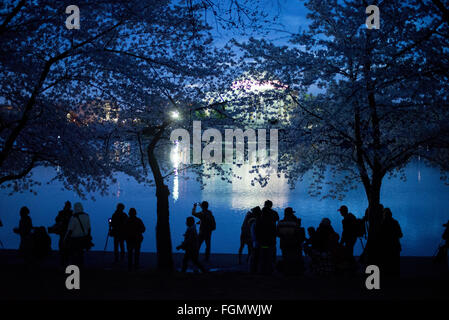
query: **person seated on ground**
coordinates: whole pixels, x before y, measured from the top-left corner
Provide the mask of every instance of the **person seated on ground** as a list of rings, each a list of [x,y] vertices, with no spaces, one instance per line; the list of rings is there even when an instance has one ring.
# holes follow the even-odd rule
[[[305,239],[305,233],[304,228],[301,227],[301,220],[294,215],[295,211],[291,207],[287,207],[284,211],[284,219],[280,221],[277,226],[277,235],[280,239],[280,246],[282,253],[282,258],[281,269],[286,274],[298,274],[303,272],[302,245]]]
[[[116,264],[119,260],[119,247],[120,249],[120,260],[124,260],[125,254],[125,232],[124,228],[128,217],[124,211],[125,207],[122,203],[119,203],[116,208],[116,210],[112,216],[110,221],[110,234],[114,239],[114,261]]]
[[[398,277],[400,274],[400,253],[402,249],[401,247],[400,240],[403,236],[401,228],[397,220],[392,217],[392,211],[388,208],[384,208],[384,218],[381,224],[380,232],[381,248],[381,252],[382,252],[380,268],[386,276]]]
[[[141,219],[137,217],[137,213],[135,208],[131,208],[129,211],[129,217],[126,222],[125,227],[125,232],[126,240],[128,255],[128,270],[137,270],[139,266],[139,260],[141,244],[143,240],[143,234],[146,229]]]
[[[192,211],[192,215],[200,219],[199,224],[200,224],[199,235],[199,250],[204,241],[206,245],[205,254],[205,260],[208,261],[210,257],[211,247],[211,239],[212,233],[216,228],[216,224],[215,219],[211,211],[208,209],[209,205],[207,201],[203,201],[201,204],[201,211],[196,213],[197,203],[194,204]]]
[[[176,247],[177,250],[184,250],[185,252],[183,259],[182,266],[182,272],[186,272],[188,265],[189,261],[191,261],[205,274],[206,270],[203,266],[198,260],[199,252],[199,245],[198,236],[196,230],[195,221],[193,217],[187,217],[186,222],[187,229],[184,235],[184,240],[181,245]]]
[[[238,260],[240,265],[242,262],[242,255],[245,245],[247,246],[248,250],[247,263],[249,260],[251,255],[252,245],[251,230],[251,226],[254,222],[255,224],[256,217],[254,212],[252,211],[256,208],[254,208],[246,214],[243,222],[241,228],[240,241],[240,245],[238,253]]]

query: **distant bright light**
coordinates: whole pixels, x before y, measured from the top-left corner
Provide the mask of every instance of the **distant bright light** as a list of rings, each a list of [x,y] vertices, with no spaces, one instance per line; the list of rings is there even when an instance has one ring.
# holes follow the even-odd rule
[[[230,87],[234,90],[243,90],[253,92],[259,92],[268,90],[279,89],[286,89],[289,87],[288,86],[281,83],[281,82],[277,80],[261,81],[248,79],[246,80],[240,80],[233,82],[232,86]]]
[[[172,111],[171,116],[173,119],[179,119],[180,117],[180,115],[178,111]]]

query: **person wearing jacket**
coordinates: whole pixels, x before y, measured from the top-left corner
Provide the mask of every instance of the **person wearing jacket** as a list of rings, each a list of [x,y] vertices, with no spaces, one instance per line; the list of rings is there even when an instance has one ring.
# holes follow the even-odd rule
[[[81,203],[78,202],[74,204],[74,213],[69,221],[66,237],[65,235],[66,246],[73,261],[78,267],[83,266],[84,262],[84,250],[87,249],[84,242],[86,238],[91,236],[91,228],[89,215],[85,213],[83,207]]]
[[[193,217],[187,217],[186,222],[187,229],[184,235],[184,240],[181,245],[177,246],[176,250],[184,250],[185,252],[183,259],[182,266],[182,272],[186,272],[189,261],[191,261],[205,274],[206,270],[203,266],[198,260],[199,250],[199,243],[195,225],[195,221]]]
[[[67,232],[68,226],[70,219],[73,214],[71,207],[71,201],[66,201],[63,210],[59,211],[57,216],[55,220],[57,228],[57,233],[59,236],[58,246],[60,255],[61,265],[65,266],[67,263],[67,251],[64,245],[64,239]]]
[[[400,240],[403,236],[401,228],[397,220],[392,217],[392,212],[388,207],[383,210],[384,217],[381,226],[380,231],[381,247],[382,253],[381,260],[380,269],[385,275],[393,277],[398,277],[400,274],[400,253],[402,249],[401,247]]]
[[[294,215],[295,211],[291,207],[287,207],[284,211],[284,219],[279,222],[277,228],[277,235],[280,239],[280,246],[282,253],[282,268],[284,273],[289,274],[303,273],[302,245],[305,239],[305,231],[303,227],[301,227],[301,220]]]
[[[252,248],[250,258],[250,273],[254,273],[258,272],[260,259],[259,260],[260,254],[260,245],[257,240],[256,229],[256,225],[257,221],[262,213],[262,211],[259,206],[252,208],[251,211],[254,215],[254,219],[250,225],[250,233],[252,244]]]
[[[212,233],[216,227],[215,223],[215,219],[212,213],[208,208],[208,202],[204,200],[201,204],[201,211],[196,213],[197,204],[195,203],[192,210],[192,215],[200,219],[199,238],[198,251],[204,241],[206,245],[205,254],[205,260],[208,261],[210,257],[211,247],[211,239]]]
[[[354,263],[355,261],[353,253],[355,244],[357,240],[357,219],[352,213],[348,212],[348,206],[342,205],[338,210],[343,218],[342,223],[342,234],[340,243],[344,248],[345,256],[350,262]]]
[[[255,208],[252,209],[246,214],[243,222],[241,228],[240,241],[240,245],[238,253],[238,260],[240,265],[242,262],[242,255],[245,244],[248,248],[248,262],[251,256],[251,252],[253,249],[253,242],[251,234],[251,228],[254,223],[255,223],[256,217],[255,213],[254,212]]]
[[[261,213],[256,221],[255,229],[257,241],[259,245],[259,249],[260,255],[259,254],[261,272],[265,274],[272,274],[273,268],[276,258],[276,231],[277,221],[279,221],[279,216],[277,212],[272,209],[272,202],[268,199],[265,203]]]
[[[140,250],[143,239],[143,234],[146,229],[141,219],[137,217],[137,213],[135,208],[131,208],[128,213],[129,217],[125,224],[125,230],[126,240],[128,255],[128,270],[137,270],[139,266]]]
[[[31,211],[25,206],[20,209],[20,219],[18,228],[14,228],[13,231],[20,236],[19,252],[23,255],[26,265],[29,265],[32,261],[33,237],[32,232],[33,230],[32,221],[29,215]]]
[[[121,202],[117,206],[115,211],[111,218],[111,232],[110,236],[114,237],[114,261],[117,263],[119,260],[119,255],[121,260],[124,260],[125,256],[125,225],[128,218],[127,214],[124,211],[125,207]],[[120,255],[119,254],[119,247],[120,249]]]

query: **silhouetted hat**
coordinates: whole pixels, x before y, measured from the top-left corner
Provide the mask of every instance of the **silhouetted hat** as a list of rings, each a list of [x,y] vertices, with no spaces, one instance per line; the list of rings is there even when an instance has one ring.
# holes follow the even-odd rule
[[[343,212],[341,211],[348,212],[348,207],[344,205],[343,205],[336,211]]]
[[[287,214],[293,214],[296,212],[292,209],[294,208],[288,207],[286,209],[285,207],[284,213]]]
[[[448,222],[445,224],[442,225],[445,227],[447,227],[449,224],[449,219]]]

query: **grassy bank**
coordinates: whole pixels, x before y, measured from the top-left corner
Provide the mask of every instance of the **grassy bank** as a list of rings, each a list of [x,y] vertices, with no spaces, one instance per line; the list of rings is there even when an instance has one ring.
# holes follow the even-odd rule
[[[81,290],[66,290],[65,281],[67,276],[58,264],[58,254],[54,253],[42,263],[31,270],[25,269],[16,250],[0,250],[0,281],[1,285],[0,300],[32,300],[103,299],[198,300],[212,300],[243,299],[258,300],[273,299],[278,300],[357,299],[368,300],[449,299],[449,278],[447,270],[433,264],[430,257],[402,257],[401,262],[401,278],[395,280],[381,279],[381,290],[367,290],[365,286],[366,276],[362,267],[356,274],[323,278],[307,273],[302,276],[287,277],[276,273],[270,276],[254,275],[248,274],[246,265],[238,265],[237,255],[229,254],[213,254],[210,263],[206,264],[211,271],[208,275],[191,272],[183,274],[178,271],[171,275],[166,275],[156,272],[156,253],[142,253],[141,270],[128,273],[126,263],[113,264],[113,255],[109,252],[89,252],[86,257],[86,267],[81,274]],[[177,271],[181,265],[182,254],[175,254],[174,258]]]

